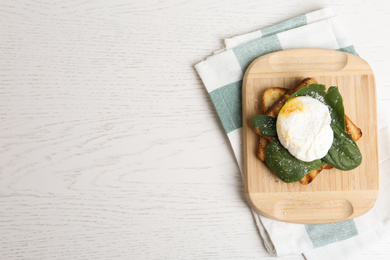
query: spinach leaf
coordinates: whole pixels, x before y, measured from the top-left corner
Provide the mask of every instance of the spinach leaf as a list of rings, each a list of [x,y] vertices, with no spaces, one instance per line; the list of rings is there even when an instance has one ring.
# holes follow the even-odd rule
[[[360,152],[359,148],[349,135],[342,130],[339,126],[335,124],[331,126],[334,132],[334,139],[331,147],[326,155],[322,160],[337,169],[344,170],[344,171],[351,170],[357,167],[361,164],[362,160],[362,156]]]
[[[265,115],[257,115],[255,116],[254,116],[252,121],[254,126],[259,132],[262,136],[273,137],[277,137],[276,126],[276,118],[274,117],[269,116]]]
[[[320,101],[324,103],[324,98],[326,94],[325,89],[325,85],[319,84],[311,84],[307,86],[300,89],[291,95],[290,98],[296,97],[299,96],[309,96],[319,100]]]
[[[325,97],[324,96],[325,102],[328,105],[332,121],[331,120],[331,124],[335,124],[339,127],[340,127],[344,132],[346,127],[345,124],[345,115],[342,96],[341,95],[337,87],[331,86],[328,90]]]
[[[309,162],[304,162],[296,158],[287,151],[281,144],[278,139],[274,139],[268,146],[266,152],[266,163],[271,170],[283,181],[287,183],[298,181],[304,177],[307,173],[313,170],[321,168],[321,161],[320,159]]]

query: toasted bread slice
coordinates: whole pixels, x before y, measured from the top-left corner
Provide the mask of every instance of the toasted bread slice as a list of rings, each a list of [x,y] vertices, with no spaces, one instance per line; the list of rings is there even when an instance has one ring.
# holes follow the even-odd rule
[[[262,100],[262,113],[268,110],[279,100],[289,91],[285,88],[273,87],[274,88],[269,88],[264,92]],[[261,161],[265,162],[265,157],[266,151],[269,141],[265,138],[261,136],[260,138],[257,156]],[[314,170],[310,172],[300,180],[301,183],[306,185],[311,183],[314,178],[320,173],[322,169],[320,170]],[[301,88],[308,85],[317,83],[316,79],[306,79],[301,82],[296,88],[294,92]],[[286,95],[284,101],[279,103],[281,105],[278,107],[274,106],[274,111],[268,111],[270,115],[274,115],[277,110],[276,116],[282,106],[289,96],[287,98]],[[292,92],[288,95],[291,95],[293,92]]]
[[[274,88],[268,88],[264,93],[262,98],[261,111],[262,114],[266,111],[278,100],[289,90],[285,88],[272,87]],[[257,156],[260,160],[264,162],[265,160],[265,156],[267,147],[269,143],[269,139],[262,136],[260,136],[260,139],[258,149]]]
[[[264,113],[277,101],[289,90],[285,88],[273,87],[274,88],[269,88],[264,92],[262,100],[262,113]]]
[[[291,94],[300,89],[311,84],[315,84],[318,82],[313,78],[306,78],[300,82],[297,86],[289,90],[285,88],[280,88],[276,87],[272,88],[269,88],[264,92],[262,100],[262,113],[271,116],[277,117],[279,111],[285,102]],[[265,137],[260,137],[259,145],[258,149],[257,156],[261,161],[265,161],[265,157],[266,151],[269,142]],[[308,184],[319,174],[321,170],[315,170],[310,172],[304,177],[299,181],[303,184]]]
[[[311,84],[315,84],[318,82],[313,78],[307,78],[302,81],[295,87],[289,90],[285,88],[280,88],[276,87],[267,89],[263,94],[262,101],[261,112],[267,115],[276,117],[278,115],[279,111],[289,96],[301,88]],[[360,139],[362,135],[362,132],[345,114],[346,133],[348,133],[355,142]],[[311,183],[318,174],[324,169],[332,169],[333,167],[327,164],[326,164],[321,167],[321,170],[314,170],[310,172],[304,177],[300,181],[301,183],[306,185]],[[261,161],[265,161],[265,156],[267,147],[270,141],[269,138],[267,138],[260,136],[260,140],[258,149],[257,156]]]

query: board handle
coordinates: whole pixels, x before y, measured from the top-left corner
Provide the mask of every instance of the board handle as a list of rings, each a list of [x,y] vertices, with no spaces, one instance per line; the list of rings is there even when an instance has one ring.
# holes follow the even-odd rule
[[[308,224],[328,223],[332,222],[341,221],[357,217],[365,213],[372,208],[375,202],[378,192],[377,190],[361,190],[351,191],[335,191],[329,192],[321,191],[309,193],[304,192],[256,193],[246,193],[247,199],[252,208],[258,213],[264,216],[278,220],[288,222]]]
[[[345,69],[350,61],[350,58],[347,53],[341,51],[310,49],[290,49],[292,50],[287,50],[275,52],[260,57],[263,61],[261,68],[261,71],[256,71],[256,67],[251,69],[251,73],[279,73],[306,71],[304,72],[313,71],[339,71]],[[252,63],[255,64],[256,60]]]
[[[313,53],[309,56],[306,49],[304,53],[303,50],[299,50],[291,51],[289,55],[285,53],[276,52],[271,55],[269,61],[269,65],[272,70],[276,72],[297,71],[306,70],[304,71],[317,70],[321,70],[336,71],[341,70],[347,65],[348,61],[348,57],[346,53],[339,51],[330,51],[320,52],[314,49],[310,51]]]
[[[353,214],[354,210],[352,204],[348,200],[342,199],[338,199],[334,200],[311,201],[303,200],[283,200],[276,202],[273,208],[273,215],[278,219],[284,221],[290,221],[299,220],[305,222],[305,221],[314,219],[319,222],[322,222],[330,219],[333,220],[347,219]]]

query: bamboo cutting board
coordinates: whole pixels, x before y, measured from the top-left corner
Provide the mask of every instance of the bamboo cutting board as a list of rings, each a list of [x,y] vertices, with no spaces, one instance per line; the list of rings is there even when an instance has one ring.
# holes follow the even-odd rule
[[[300,223],[328,223],[355,218],[367,212],[375,203],[379,187],[378,168],[376,92],[373,72],[367,62],[354,55],[338,51],[318,49],[295,49],[271,53],[261,57],[252,62],[245,74],[243,82],[243,130],[245,190],[247,199],[255,211],[262,215],[282,221]],[[253,115],[260,114],[261,98],[263,93],[267,88],[275,87],[291,88],[307,77],[312,77],[327,88],[331,86],[338,86],[344,101],[345,113],[363,131],[363,136],[357,143],[361,151],[363,159],[361,165],[352,171],[341,171],[336,169],[324,170],[308,185],[303,185],[298,182],[292,183],[285,183],[270,171],[264,162],[260,161],[256,156],[259,142],[259,137],[254,131],[252,124]]]

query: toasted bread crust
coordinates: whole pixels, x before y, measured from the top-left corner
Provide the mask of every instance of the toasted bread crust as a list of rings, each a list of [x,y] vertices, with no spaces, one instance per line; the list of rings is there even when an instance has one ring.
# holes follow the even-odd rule
[[[355,142],[359,140],[362,136],[363,134],[360,128],[359,128],[349,119],[347,115],[345,115],[346,133],[351,136],[351,137]]]
[[[257,156],[260,160],[264,162],[265,160],[266,150],[269,143],[266,138],[262,137],[260,137],[259,145],[258,149]]]
[[[302,178],[299,182],[302,184],[307,185],[311,183],[321,171],[322,170],[314,170],[312,171],[311,171]]]

